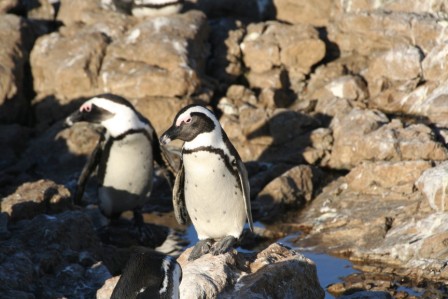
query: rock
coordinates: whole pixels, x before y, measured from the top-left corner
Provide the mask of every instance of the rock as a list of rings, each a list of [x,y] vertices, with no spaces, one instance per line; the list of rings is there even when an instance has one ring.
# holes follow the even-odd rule
[[[247,22],[250,21],[255,22],[260,20],[262,14],[265,13],[263,8],[258,1],[254,0],[241,1],[235,0],[191,0],[194,4],[193,8],[203,11],[207,16],[210,20],[231,17],[244,20]],[[188,0],[186,3],[188,4]]]
[[[351,12],[367,12],[378,11],[405,12],[418,14],[433,13],[446,13],[447,9],[443,0],[437,0],[430,3],[422,3],[417,0],[410,1],[402,0],[397,0],[389,2],[386,1],[374,3],[369,1],[356,1],[351,0],[339,3],[338,2],[339,7],[337,8],[346,13]]]
[[[321,27],[329,25],[331,12],[332,12],[333,2],[328,0],[321,0],[311,3],[307,1],[281,0],[274,0],[273,3],[276,13],[275,17],[280,20],[295,24],[308,24],[312,25],[316,27]]]
[[[447,187],[448,162],[444,162],[435,167],[425,170],[416,182],[416,186],[417,186],[424,196],[431,209],[438,212],[445,212],[448,208],[448,202],[446,202],[445,195]]]
[[[183,14],[166,17],[150,18],[143,21],[127,31],[124,35],[109,46],[101,67],[100,80],[102,90],[122,95],[128,98],[139,98],[145,96],[152,96],[179,97],[189,95],[196,91],[199,86],[199,77],[205,70],[205,54],[203,49],[208,33],[205,16],[196,10]],[[147,56],[148,50],[152,54]]]
[[[446,42],[438,45],[431,49],[431,51],[427,54],[422,63],[423,77],[427,80],[443,82],[447,80],[448,76],[445,71],[448,66],[446,63],[446,59],[448,56],[448,43]]]
[[[234,252],[216,256],[208,254],[192,262],[187,262],[187,257],[191,251],[190,249],[186,251],[179,257],[178,261],[182,267],[183,275],[180,287],[180,298],[273,298],[288,298],[292,296],[303,298],[324,298],[324,292],[319,284],[314,263],[299,253],[278,244],[273,244],[258,254],[252,254],[252,257]]]
[[[329,164],[335,168],[350,168],[365,160],[376,161],[386,160],[390,161],[413,160],[425,159],[436,160],[444,160],[448,153],[442,145],[435,140],[435,136],[431,129],[422,124],[412,125],[404,128],[400,121],[395,120],[385,125],[388,121],[386,117],[381,113],[365,110],[354,109],[346,116],[337,115],[332,121],[334,143]]]
[[[431,169],[431,162],[420,160],[418,161],[388,162],[371,163],[367,162],[363,163],[352,169],[345,177],[348,185],[348,189],[356,192],[360,192],[364,194],[387,194],[385,193],[410,194],[413,192],[414,185],[419,178]]]
[[[312,66],[321,60],[325,55],[325,46],[318,36],[318,32],[312,27],[308,25],[288,25],[275,22],[267,22],[262,29],[256,26],[249,26],[247,34],[241,45],[245,64],[253,71],[257,73],[262,73],[279,66],[283,64],[290,73],[302,73],[307,74]]]
[[[0,3],[0,14],[5,14],[11,12],[11,10],[17,9],[20,3],[20,0],[5,0]]]
[[[70,192],[63,186],[55,184],[53,181],[45,180],[40,180],[33,183],[26,183],[19,187],[15,193],[3,199],[1,203],[1,210],[7,213],[10,217],[12,221],[16,221],[24,219],[31,219],[40,214],[52,214],[60,212],[66,209],[71,205]]]
[[[211,32],[210,33],[211,55],[208,62],[207,69],[207,73],[211,75],[214,78],[227,83],[232,83],[243,73],[242,54],[240,47],[241,42],[245,33],[245,29],[241,22],[231,18],[224,18],[210,23]]]
[[[0,125],[0,146],[2,149],[2,159],[0,162],[0,168],[4,170],[5,169],[18,161],[22,153],[25,149],[27,145],[29,139],[31,135],[31,129],[15,124],[9,125]]]
[[[328,158],[329,160],[333,142],[332,130],[325,128],[319,128],[312,131],[309,136],[310,141],[311,145],[305,148],[302,154],[304,160],[310,164],[317,164],[324,165],[328,164]]]
[[[340,98],[355,101],[359,100],[360,101],[364,100],[368,97],[368,93],[366,83],[359,77],[355,76],[351,76],[342,76],[337,79],[332,81],[327,85],[326,84],[326,89],[334,96]]]
[[[106,36],[98,32],[88,33],[80,32],[73,36],[64,36],[56,32],[42,37],[37,40],[32,52],[30,59],[34,81],[34,88],[41,98],[50,95],[56,95],[63,103],[75,98],[92,96],[99,93],[98,86],[98,77],[108,42]]]
[[[266,185],[252,204],[252,208],[256,219],[262,220],[265,222],[271,222],[279,217],[279,215],[283,215],[288,210],[293,209],[304,205],[313,198],[315,190],[322,174],[317,168],[313,168],[305,165],[301,165],[292,168]]]
[[[428,83],[418,87],[413,92],[404,95],[400,98],[397,99],[400,105],[400,110],[412,115],[417,115],[427,117],[432,122],[442,127],[446,126],[448,123],[445,116],[447,111],[448,99],[447,95],[448,91],[447,87],[443,84],[439,85],[434,83],[428,82]]]
[[[52,21],[55,19],[56,15],[56,8],[53,4],[54,0],[30,0],[32,1],[28,1],[24,2],[25,8],[27,12],[27,18],[31,19],[40,20]]]
[[[96,298],[99,299],[110,299],[114,289],[119,280],[120,276],[114,276],[116,277],[112,277],[106,280],[104,284],[96,293]]]
[[[30,123],[30,105],[26,98],[25,88],[29,88],[24,81],[25,79],[25,69],[31,47],[35,38],[34,34],[24,19],[10,14],[0,15],[0,43],[1,47],[0,56],[0,123],[19,123],[26,124]]]
[[[424,53],[428,53],[440,41],[446,40],[447,33],[442,30],[444,26],[436,17],[426,14],[418,14],[398,12],[388,12],[380,10],[372,12],[359,12],[335,13],[333,20],[334,25],[328,27],[329,39],[333,42],[337,44],[341,52],[351,52],[355,51],[363,55],[368,55],[379,50],[389,50],[404,45],[417,45]]]
[[[4,212],[1,212],[0,215],[0,240],[4,240],[9,238],[11,235],[8,229],[8,214]]]
[[[66,297],[72,297],[93,296],[97,288],[99,288],[110,275],[105,267],[100,264],[84,267],[78,264],[78,251],[89,251],[94,256],[101,258],[101,247],[88,217],[80,212],[68,211],[60,214],[51,215],[39,215],[30,220],[22,220],[10,225],[11,238],[0,244],[0,254],[2,258],[0,263],[1,273],[8,275],[0,275],[1,290],[11,292],[16,291],[29,292],[35,294],[38,288],[39,295],[47,298]]]
[[[99,0],[95,0],[91,1],[87,0],[60,0],[60,8],[57,16],[57,20],[61,21],[67,26],[73,25],[78,22],[82,22],[85,23],[85,19],[89,14],[89,12],[98,12],[101,8]]]
[[[167,129],[171,126],[174,119],[178,111],[182,108],[193,102],[188,99],[183,99],[164,97],[143,97],[137,100],[136,100],[134,104],[137,110],[143,115],[148,118],[151,123],[159,136]]]
[[[344,299],[391,299],[393,298],[389,293],[381,291],[359,291],[349,295],[344,295],[337,298]]]
[[[423,60],[423,56],[421,52],[417,47],[409,46],[398,46],[393,49],[378,53],[377,55],[372,58],[368,69],[364,75],[368,83],[370,96],[375,96],[383,90],[385,85],[390,88],[397,84],[397,80],[400,85],[402,81],[407,81],[406,83],[409,87],[410,81],[417,80],[422,76],[421,71],[421,61]],[[410,85],[411,89],[416,86],[416,82],[414,85]]]

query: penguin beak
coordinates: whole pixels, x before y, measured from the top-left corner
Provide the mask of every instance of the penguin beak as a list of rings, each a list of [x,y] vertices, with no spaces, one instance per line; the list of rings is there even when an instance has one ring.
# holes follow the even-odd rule
[[[66,127],[70,127],[75,123],[83,120],[83,116],[81,112],[79,111],[75,111],[75,112],[68,116],[65,120],[64,124]]]
[[[179,127],[173,126],[172,126],[164,133],[163,133],[159,140],[162,145],[165,145],[173,140],[177,139],[177,138],[179,134]]]

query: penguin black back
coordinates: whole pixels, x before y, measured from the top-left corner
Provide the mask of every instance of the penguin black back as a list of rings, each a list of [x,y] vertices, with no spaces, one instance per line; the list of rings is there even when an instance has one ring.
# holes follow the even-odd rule
[[[129,299],[133,298],[144,299],[179,299],[179,289],[182,273],[181,268],[174,258],[150,249],[142,247],[138,247],[134,251],[129,260],[112,294],[111,299]]]

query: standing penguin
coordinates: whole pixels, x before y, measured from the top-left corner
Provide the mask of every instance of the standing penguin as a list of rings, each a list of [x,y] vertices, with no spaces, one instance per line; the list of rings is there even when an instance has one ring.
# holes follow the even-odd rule
[[[141,230],[144,223],[140,208],[148,201],[152,189],[153,175],[153,159],[162,167],[167,165],[162,157],[162,153],[156,133],[149,121],[142,116],[127,100],[119,96],[111,94],[103,94],[92,98],[84,103],[79,109],[66,118],[66,125],[71,126],[77,122],[88,122],[98,125],[102,130],[99,142],[84,167],[78,180],[74,198],[75,205],[80,203],[88,179],[94,169],[98,169],[99,188],[98,193],[100,210],[105,216],[113,220],[118,219],[122,212],[133,209],[135,222]]]
[[[184,141],[182,152],[182,164],[177,175],[173,192],[173,204],[176,217],[179,223],[184,224],[190,218],[197,232],[199,240],[189,256],[189,260],[193,260],[208,252],[217,255],[227,252],[237,241],[241,235],[247,218],[250,230],[253,231],[253,225],[250,201],[249,183],[246,169],[237,152],[231,143],[214,114],[205,107],[198,105],[191,105],[180,110],[176,116],[172,126],[162,135],[160,140],[162,144],[166,144],[172,140],[177,139]]]
[[[126,265],[122,274],[112,294],[111,299],[158,299],[179,299],[179,287],[182,277],[182,271],[180,266],[173,257],[146,248],[138,247],[134,251]]]

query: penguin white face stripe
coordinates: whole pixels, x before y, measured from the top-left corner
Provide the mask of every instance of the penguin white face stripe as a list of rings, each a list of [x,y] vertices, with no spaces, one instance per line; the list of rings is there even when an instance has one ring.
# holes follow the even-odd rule
[[[87,111],[91,110],[91,105],[95,105],[114,114],[113,117],[106,120],[101,123],[108,131],[111,136],[116,137],[130,130],[144,129],[152,133],[149,125],[141,121],[135,111],[128,106],[113,102],[107,99],[98,97],[94,97],[81,106],[80,111]]]
[[[176,126],[178,126],[183,122],[190,118],[191,118],[191,114],[195,112],[202,113],[204,114],[212,120],[215,125],[215,127],[220,127],[220,124],[213,113],[207,109],[201,106],[195,106],[190,108],[178,116],[176,120]]]

